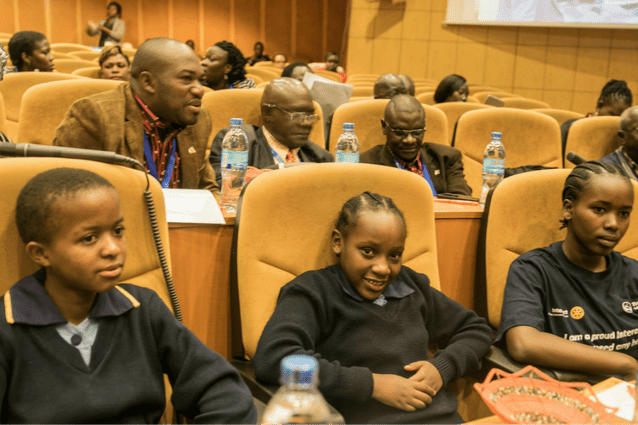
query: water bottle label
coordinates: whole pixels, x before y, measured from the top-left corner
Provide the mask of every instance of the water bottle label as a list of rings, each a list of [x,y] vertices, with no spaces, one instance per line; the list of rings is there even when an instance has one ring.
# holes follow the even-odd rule
[[[337,162],[358,163],[359,161],[359,155],[358,153],[338,152],[337,151],[336,156]]]
[[[244,169],[247,167],[248,159],[248,151],[232,151],[222,150],[222,159],[221,163],[222,165],[222,169],[234,168],[239,169]]]
[[[501,159],[485,158],[483,162],[483,174],[493,174],[504,175],[504,170],[505,160]]]

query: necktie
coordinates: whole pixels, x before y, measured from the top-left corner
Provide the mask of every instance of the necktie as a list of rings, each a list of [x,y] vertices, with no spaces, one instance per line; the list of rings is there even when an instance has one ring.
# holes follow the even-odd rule
[[[294,163],[295,161],[294,155],[292,154],[292,150],[291,152],[290,149],[286,155],[285,159],[286,163]]]

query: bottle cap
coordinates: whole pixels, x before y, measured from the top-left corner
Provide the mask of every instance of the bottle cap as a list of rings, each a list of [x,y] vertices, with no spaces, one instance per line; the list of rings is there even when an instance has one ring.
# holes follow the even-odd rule
[[[493,132],[491,133],[492,135],[492,139],[501,139],[502,137],[502,133],[500,132]]]
[[[353,123],[343,123],[343,129],[344,131],[348,130],[352,130],[353,131],[355,127],[355,124]]]
[[[233,126],[239,126],[243,125],[243,119],[241,118],[231,118],[230,121],[230,125]]]
[[[315,358],[305,355],[292,355],[284,358],[281,363],[281,374],[280,383],[288,387],[292,386],[298,389],[308,389],[316,385],[317,378],[318,364]]]

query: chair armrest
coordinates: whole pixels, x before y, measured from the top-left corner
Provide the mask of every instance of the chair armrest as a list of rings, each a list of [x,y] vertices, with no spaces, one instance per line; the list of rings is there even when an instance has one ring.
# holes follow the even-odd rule
[[[271,398],[278,388],[276,385],[265,385],[258,382],[255,375],[254,365],[252,361],[237,359],[232,359],[230,362],[239,372],[242,378],[248,387],[252,396],[266,404],[270,401]]]

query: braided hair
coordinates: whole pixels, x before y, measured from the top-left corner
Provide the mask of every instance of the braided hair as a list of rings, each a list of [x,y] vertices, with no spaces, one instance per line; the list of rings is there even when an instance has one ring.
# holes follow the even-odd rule
[[[565,185],[562,194],[562,201],[568,200],[575,202],[580,196],[593,176],[603,174],[617,175],[625,180],[631,186],[630,179],[621,168],[614,164],[606,162],[590,161],[581,164],[575,167],[565,181]],[[567,227],[568,221],[564,219],[560,221],[562,225],[559,230]]]
[[[225,40],[215,43],[215,45],[227,52],[227,63],[231,64],[233,67],[229,74],[227,75],[229,84],[231,85],[238,81],[244,80],[246,75],[245,66],[247,61],[239,49],[232,43]]]
[[[366,192],[349,199],[343,206],[338,218],[336,225],[336,229],[343,235],[345,235],[349,227],[356,224],[358,217],[362,212],[369,211],[376,211],[383,210],[394,213],[400,218],[403,223],[405,229],[405,219],[402,212],[396,206],[391,198],[366,191]]]
[[[628,87],[626,81],[622,80],[616,80],[612,79],[605,84],[597,101],[599,105],[608,105],[616,101],[622,101],[628,105],[632,105],[632,95],[631,91]]]

